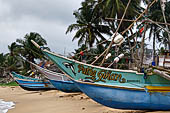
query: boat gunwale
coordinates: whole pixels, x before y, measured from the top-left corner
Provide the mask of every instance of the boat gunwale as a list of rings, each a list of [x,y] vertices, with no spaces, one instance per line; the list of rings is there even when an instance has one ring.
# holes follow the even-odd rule
[[[93,83],[81,81],[79,80],[72,80],[78,83],[90,85],[102,87],[112,88],[117,89],[133,90],[138,91],[142,91],[150,93],[151,92],[162,92],[160,93],[165,92],[170,92],[170,89],[166,89],[168,88],[167,87],[169,88],[170,86],[149,86],[145,86],[142,88],[136,88],[121,86],[116,86],[104,84]],[[160,87],[162,89],[150,89],[146,87],[158,87],[159,88]]]
[[[69,81],[59,80],[55,80],[49,79],[50,83],[52,81],[62,83],[74,84],[74,82],[73,81]]]
[[[31,62],[28,62],[35,66],[42,69],[43,70],[44,70],[50,73],[55,75],[56,76],[60,76],[60,77],[64,75],[62,73],[58,73],[47,69],[45,68],[43,68]]]
[[[120,86],[116,86],[104,84],[100,84],[88,82],[86,82],[78,80],[72,80],[78,83],[86,84],[95,86],[104,87],[110,88],[119,89],[131,90],[142,91],[146,91],[145,88],[136,88],[128,87]]]
[[[46,84],[46,82],[48,83],[48,81],[43,82],[45,81],[40,80],[36,81],[38,80],[29,80],[16,78],[15,80],[19,80],[27,82],[41,82],[45,84]]]
[[[26,81],[30,81],[39,82],[41,80],[33,80],[25,79],[14,77],[14,80],[19,80]]]
[[[88,64],[81,62],[71,59],[68,58],[61,55],[55,53],[47,50],[48,49],[42,49],[42,51],[49,53],[56,56],[60,57],[64,59],[66,59],[73,62],[84,65],[97,68],[105,70],[113,71],[118,72],[122,72],[126,73],[126,72],[130,73],[134,73],[138,75],[143,75],[143,73],[140,73],[136,71],[131,70],[127,70],[115,69],[107,68],[93,65],[89,64]]]
[[[10,76],[15,80],[15,79],[30,80],[30,81],[38,81],[39,79],[38,78],[27,77],[20,74],[14,72],[13,73],[10,73]],[[23,77],[23,78],[20,78],[18,76]],[[18,75],[18,76],[15,76],[14,74]],[[14,74],[13,74],[14,73]]]

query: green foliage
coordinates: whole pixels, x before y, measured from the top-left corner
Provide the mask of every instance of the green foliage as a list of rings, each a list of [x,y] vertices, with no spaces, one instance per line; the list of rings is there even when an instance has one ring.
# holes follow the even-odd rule
[[[20,66],[22,65],[20,63],[21,59],[17,56],[10,56],[12,55],[8,53],[4,55],[2,54],[0,54],[0,62],[1,74],[0,72],[1,76],[2,76],[5,70],[6,73],[7,72],[14,71],[18,71]]]
[[[19,47],[20,47],[18,51],[19,51],[19,54],[28,60],[34,62],[34,59],[39,58],[41,59],[45,57],[44,56],[42,52],[32,44],[31,40],[33,40],[39,44],[41,46],[47,45],[46,40],[41,37],[42,36],[37,33],[31,32],[30,34],[26,34],[24,38],[25,39],[17,39],[16,41]]]
[[[29,69],[30,71],[30,65],[25,61],[21,58],[21,56],[28,60],[32,62],[34,62],[34,59],[40,59],[44,58],[44,56],[42,52],[32,44],[31,40],[33,40],[35,41],[41,46],[47,45],[46,40],[41,37],[42,36],[37,33],[32,32],[30,33],[25,35],[24,39],[17,39],[16,42],[10,43],[12,44],[8,46],[10,53],[5,54],[1,53],[0,56],[0,67],[1,71],[0,72],[1,76],[5,74],[3,73],[11,73],[9,72],[14,71],[20,73],[26,73]]]
[[[158,52],[159,55],[164,55],[165,51],[165,50],[162,46]]]
[[[20,65],[17,67],[18,66],[14,66],[19,70],[14,70],[18,72],[22,71],[21,72],[21,73],[26,72],[29,70],[30,70],[30,66],[25,60],[24,62],[22,58],[20,57],[22,57],[29,61],[34,62],[35,59],[43,59],[45,58],[43,53],[36,47],[32,44],[31,40],[33,40],[39,44],[39,45],[43,47],[48,44],[47,43],[46,40],[42,38],[40,34],[33,32],[30,33],[25,35],[23,39],[17,39],[16,42],[14,42],[9,46],[8,47],[10,51],[10,57],[14,59],[15,57],[15,61],[18,62],[19,62]],[[13,69],[12,71],[14,71]]]
[[[110,29],[108,25],[102,24],[102,21],[100,17],[99,13],[96,13],[96,10],[94,6],[96,5],[96,1],[92,0],[87,0],[83,2],[82,3],[82,7],[80,8],[76,11],[73,14],[77,20],[75,24],[71,24],[67,29],[66,34],[69,32],[73,32],[71,31],[75,30],[77,31],[74,37],[73,36],[73,40],[78,39],[79,39],[78,43],[79,47],[81,44],[85,44],[87,46],[92,47],[93,43],[98,42],[101,40],[105,40],[103,34],[109,35],[110,36],[111,34]]]
[[[0,67],[2,67],[5,61],[5,56],[2,52],[0,55]]]
[[[100,10],[103,20],[104,18],[105,23],[107,23],[111,29],[109,30],[113,30],[114,33],[117,28],[120,21],[118,21],[115,19],[121,19],[122,17],[129,0],[99,0],[101,1],[97,4],[98,8],[99,6],[100,8],[99,12]],[[142,0],[132,0],[131,3],[130,3],[124,18],[127,19],[134,19],[139,15],[135,12],[137,11],[140,12],[142,9],[140,5],[141,1]],[[129,22],[123,21],[120,27],[119,32],[121,32],[127,28],[131,23],[132,22]],[[105,18],[114,18],[115,20],[109,21],[105,20]]]

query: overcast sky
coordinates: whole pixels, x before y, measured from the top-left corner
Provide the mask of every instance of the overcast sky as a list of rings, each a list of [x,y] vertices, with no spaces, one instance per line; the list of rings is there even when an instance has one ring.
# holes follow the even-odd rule
[[[47,42],[47,43],[51,50],[57,53],[64,54],[64,48],[66,51],[66,53],[71,52],[78,48],[77,42],[76,41],[72,42],[72,38],[74,33],[65,34],[67,28],[70,24],[75,23],[75,19],[73,15],[73,11],[78,9],[80,7],[80,3],[84,0],[0,0],[0,53],[4,52],[8,52],[8,47],[11,43],[16,41],[16,39],[21,38],[22,38],[28,33],[32,32],[36,32],[40,34]]]

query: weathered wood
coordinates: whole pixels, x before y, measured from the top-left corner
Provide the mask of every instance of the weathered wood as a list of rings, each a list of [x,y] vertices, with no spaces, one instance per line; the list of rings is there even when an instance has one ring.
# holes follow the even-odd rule
[[[169,23],[157,22],[152,20],[151,22],[151,19],[147,19],[145,22],[154,23],[155,25],[155,23],[158,24],[162,25],[166,25],[170,26],[170,24]],[[110,20],[111,21],[116,20],[120,21],[122,19],[110,18],[105,18],[106,20]],[[124,19],[123,20],[123,21],[128,22],[134,22],[136,20]],[[138,22],[144,22],[143,20]]]
[[[166,71],[166,72],[170,73],[170,70],[168,69],[167,69],[160,67],[156,66],[152,66],[153,69],[157,69],[162,71]]]

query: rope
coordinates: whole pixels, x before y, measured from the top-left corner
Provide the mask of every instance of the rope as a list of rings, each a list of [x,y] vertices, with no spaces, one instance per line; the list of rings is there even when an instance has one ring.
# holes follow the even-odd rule
[[[109,46],[106,50],[106,52],[104,58],[101,63],[100,66],[102,66],[105,60],[106,56],[108,53],[111,47],[114,42],[114,38],[115,38],[119,29],[121,25],[121,23],[122,23],[128,8],[131,1],[132,0],[129,0],[124,12],[124,13],[121,19],[117,29],[116,30],[116,31],[111,42]]]
[[[159,26],[158,22],[156,22],[142,15],[142,16],[151,22],[155,24],[164,30],[169,34],[170,34],[169,30],[168,32],[167,30],[168,29],[166,29],[160,25]],[[141,14],[137,11],[134,11],[139,14]],[[170,24],[169,23],[169,25],[170,25]]]
[[[126,32],[132,27],[134,23],[140,19],[148,9],[150,7],[158,0],[154,0],[154,1],[147,6],[147,7],[139,16],[127,29],[122,32],[122,35]]]
[[[155,0],[151,3],[148,5],[148,7],[140,14],[139,17],[126,29],[122,32],[122,35],[126,32],[133,26],[134,23],[137,22],[143,15],[146,12],[149,7],[151,7],[157,0]],[[107,51],[105,51],[102,53],[102,55],[100,55],[100,57],[97,58],[95,61],[96,61]],[[112,39],[113,42],[113,39]],[[128,8],[126,7],[126,8]],[[123,19],[123,18],[122,18]],[[123,20],[122,20],[123,21]],[[106,49],[107,50],[107,49]],[[94,62],[93,63],[94,63]]]

